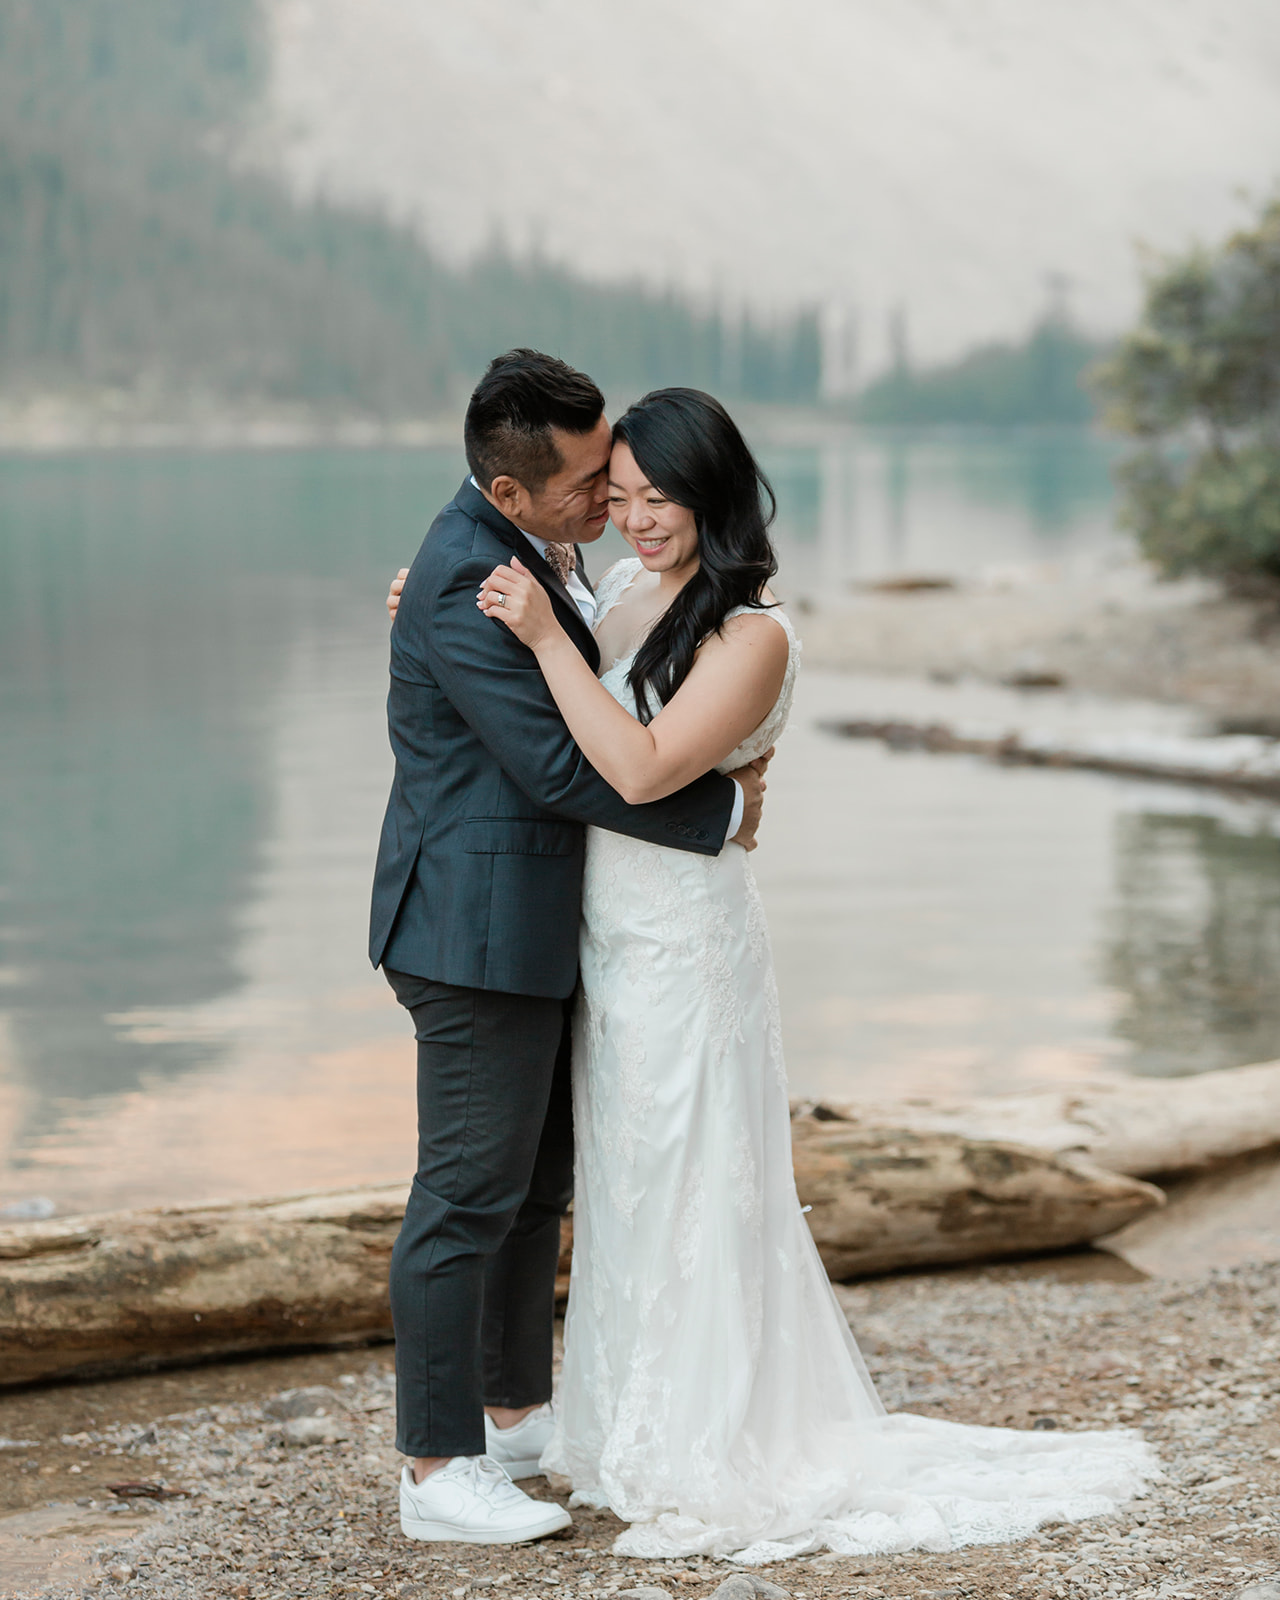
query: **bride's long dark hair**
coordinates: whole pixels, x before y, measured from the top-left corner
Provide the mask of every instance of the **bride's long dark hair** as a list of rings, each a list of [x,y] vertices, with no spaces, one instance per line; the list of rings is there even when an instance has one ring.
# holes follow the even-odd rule
[[[762,592],[778,568],[767,530],[776,515],[776,499],[770,485],[734,422],[719,402],[702,391],[678,387],[653,391],[629,408],[613,426],[614,442],[626,442],[646,480],[668,500],[693,512],[697,522],[699,567],[654,625],[639,648],[627,677],[641,721],[651,721],[650,690],[662,706],[672,698],[692,668],[698,646],[721,629],[728,613],[737,606],[767,608]]]

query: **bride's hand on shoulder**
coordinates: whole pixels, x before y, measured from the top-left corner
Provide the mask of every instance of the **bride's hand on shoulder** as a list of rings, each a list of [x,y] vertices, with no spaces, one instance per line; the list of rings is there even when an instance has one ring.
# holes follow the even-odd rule
[[[394,622],[398,608],[400,596],[409,571],[408,567],[402,567],[391,583],[386,600],[386,606],[390,619]]]
[[[477,595],[477,607],[487,616],[504,624],[525,644],[535,651],[563,634],[545,590],[518,557],[513,557],[511,565],[499,565],[486,580]]]

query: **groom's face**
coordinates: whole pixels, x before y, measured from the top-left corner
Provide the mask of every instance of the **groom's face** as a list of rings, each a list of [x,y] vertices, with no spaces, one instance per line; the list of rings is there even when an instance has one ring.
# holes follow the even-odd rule
[[[574,435],[554,427],[551,431],[562,465],[536,492],[510,478],[494,479],[493,498],[508,519],[525,532],[550,541],[585,544],[600,538],[608,519],[608,469],[611,446],[611,430],[603,415],[592,432]]]

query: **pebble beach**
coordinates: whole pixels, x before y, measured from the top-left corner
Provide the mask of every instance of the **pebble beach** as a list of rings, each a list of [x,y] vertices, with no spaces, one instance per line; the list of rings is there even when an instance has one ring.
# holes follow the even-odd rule
[[[871,1557],[818,1554],[747,1573],[722,1560],[648,1562],[616,1559],[609,1549],[620,1526],[609,1514],[575,1511],[574,1527],[534,1546],[501,1548],[410,1544],[398,1533],[391,1350],[386,1346],[247,1361],[185,1371],[13,1393],[0,1399],[0,1496],[0,1592],[14,1600],[128,1596],[141,1600],[267,1600],[368,1595],[409,1600],[461,1600],[495,1590],[506,1600],[701,1597],[748,1600],[764,1581],[794,1600],[1029,1597],[1188,1600],[1217,1596],[1275,1600],[1280,1586],[1280,1265],[1245,1266],[1174,1284],[1148,1280],[1110,1256],[1089,1252],[1044,1261],[894,1277],[837,1289],[889,1408],[1010,1427],[1138,1427],[1160,1452],[1166,1478],[1117,1515],[1081,1524],[1048,1526],[1018,1545]],[[525,1487],[563,1502],[568,1485],[536,1479]]]

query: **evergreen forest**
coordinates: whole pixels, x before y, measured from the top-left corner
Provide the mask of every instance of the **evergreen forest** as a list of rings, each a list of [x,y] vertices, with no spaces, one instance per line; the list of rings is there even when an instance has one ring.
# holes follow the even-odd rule
[[[1088,373],[1105,348],[1083,335],[1061,311],[1044,315],[1020,343],[996,342],[979,347],[954,362],[927,369],[913,370],[903,354],[891,370],[868,386],[856,401],[856,415],[868,423],[901,424],[1055,425],[1088,423],[1097,409],[1087,386]]]
[[[291,403],[385,417],[420,415],[457,401],[496,351],[526,343],[563,355],[617,394],[680,381],[759,401],[805,401],[817,392],[817,318],[801,313],[769,324],[736,318],[639,285],[595,285],[548,261],[518,260],[496,248],[461,271],[439,261],[415,234],[368,210],[296,200],[283,186],[233,160],[237,133],[264,90],[266,46],[257,0],[0,0],[0,394],[121,391],[163,398],[195,395]]]

